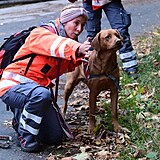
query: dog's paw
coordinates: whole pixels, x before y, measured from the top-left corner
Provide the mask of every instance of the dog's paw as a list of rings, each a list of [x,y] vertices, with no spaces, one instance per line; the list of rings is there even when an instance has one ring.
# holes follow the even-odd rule
[[[93,135],[94,133],[94,129],[88,128],[87,133]]]
[[[94,133],[94,127],[96,126],[92,125],[89,125],[87,132],[89,134],[93,135]]]
[[[114,126],[114,130],[115,132],[124,133],[131,133],[129,132],[131,131],[126,128],[119,125],[115,125],[117,126]]]
[[[124,127],[122,127],[121,130],[123,132],[128,133],[132,132],[130,130]]]

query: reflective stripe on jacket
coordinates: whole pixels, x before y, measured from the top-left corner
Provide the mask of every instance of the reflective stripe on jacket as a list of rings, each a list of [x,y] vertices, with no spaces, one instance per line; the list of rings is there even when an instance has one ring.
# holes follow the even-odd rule
[[[81,58],[77,59],[75,54],[77,49],[77,48],[82,44],[69,38],[63,37],[56,34],[43,27],[39,27],[35,29],[34,28],[24,44],[17,53],[15,59],[23,56],[28,54],[35,53],[36,55],[26,75],[24,75],[27,65],[30,59],[31,58],[29,58],[9,64],[3,73],[15,73],[8,76],[7,74],[3,74],[1,79],[0,82],[0,96],[4,94],[8,89],[17,84],[24,83],[25,83],[24,79],[15,79],[16,74],[22,77],[27,77],[25,78],[29,79],[34,82],[47,87],[53,79],[55,79],[57,75],[57,71],[58,59],[61,59],[60,71],[60,75],[68,71],[73,71],[77,65],[81,64]],[[28,82],[27,79],[26,82]]]

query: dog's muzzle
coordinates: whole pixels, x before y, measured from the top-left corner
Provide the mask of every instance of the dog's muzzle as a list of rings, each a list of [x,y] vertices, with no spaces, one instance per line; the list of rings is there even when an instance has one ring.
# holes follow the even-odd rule
[[[123,44],[122,40],[118,39],[116,42],[116,46],[119,50],[123,45]]]

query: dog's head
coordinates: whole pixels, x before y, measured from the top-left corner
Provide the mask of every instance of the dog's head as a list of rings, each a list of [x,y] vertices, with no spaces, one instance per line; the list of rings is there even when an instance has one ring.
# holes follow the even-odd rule
[[[92,46],[95,50],[99,52],[100,50],[104,51],[102,50],[114,50],[116,51],[122,47],[123,43],[123,42],[122,38],[117,30],[113,29],[106,29],[108,30],[103,30],[98,33],[97,34],[93,40],[92,42]]]

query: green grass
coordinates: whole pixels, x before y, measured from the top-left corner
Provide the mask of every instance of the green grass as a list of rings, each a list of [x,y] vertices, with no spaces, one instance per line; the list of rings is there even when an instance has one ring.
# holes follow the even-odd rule
[[[119,121],[121,125],[128,128],[132,132],[128,135],[131,139],[131,143],[126,146],[122,146],[120,155],[119,160],[132,160],[140,158],[145,158],[150,160],[156,160],[160,159],[160,75],[158,75],[158,70],[160,73],[160,28],[156,32],[145,35],[139,38],[137,43],[138,47],[136,48],[137,52],[144,54],[143,58],[138,58],[139,66],[139,70],[138,74],[139,78],[136,81],[129,77],[123,72],[121,72],[120,84],[123,88],[122,92],[119,95]],[[126,85],[136,83],[137,85],[126,87]],[[106,104],[106,108],[108,108],[108,104]]]

